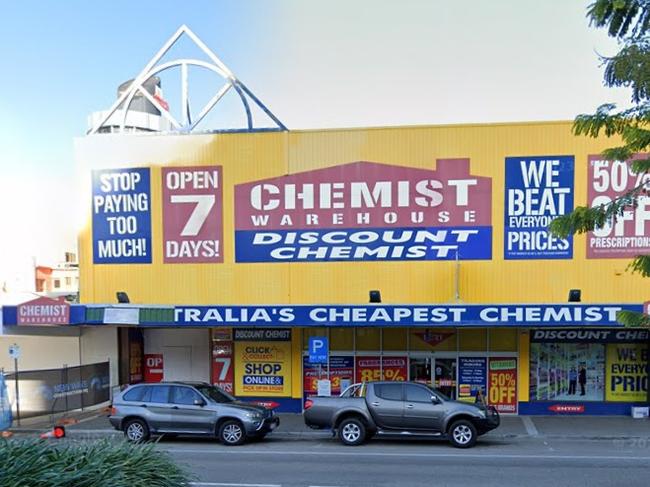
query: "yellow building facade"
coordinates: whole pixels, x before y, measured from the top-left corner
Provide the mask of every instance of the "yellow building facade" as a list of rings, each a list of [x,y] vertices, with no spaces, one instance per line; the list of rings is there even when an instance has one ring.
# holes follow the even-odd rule
[[[621,413],[647,395],[647,368],[643,369],[647,338],[642,332],[623,335],[614,318],[618,309],[640,310],[648,297],[641,278],[625,271],[629,258],[648,246],[650,205],[631,210],[621,223],[595,233],[561,241],[545,230],[550,220],[579,206],[604,203],[637,182],[625,161],[607,161],[598,155],[617,141],[572,136],[570,122],[378,128],[192,135],[96,135],[77,140],[76,153],[89,204],[79,238],[81,302],[87,307],[85,324],[115,327],[125,368],[138,357],[128,352],[130,339],[140,343],[145,379],[206,379],[240,396],[279,404],[280,409],[298,411],[306,394],[336,393],[347,384],[362,380],[415,380],[431,384],[454,398],[473,401],[479,390],[504,413]],[[569,289],[580,290],[581,300],[567,303]],[[116,292],[127,293],[129,303],[116,304]]]

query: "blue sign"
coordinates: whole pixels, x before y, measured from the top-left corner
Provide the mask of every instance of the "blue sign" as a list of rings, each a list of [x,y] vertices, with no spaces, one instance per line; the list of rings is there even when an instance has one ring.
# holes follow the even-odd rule
[[[544,327],[589,326],[622,327],[616,320],[617,312],[623,310],[642,312],[642,304],[567,304],[548,304],[454,305],[333,305],[315,306],[311,305],[243,306],[177,306],[173,308],[174,321],[164,322],[159,320],[141,321],[140,325],[161,326],[238,326],[252,325],[265,327],[292,326],[343,327],[366,326],[406,326],[433,327],[482,326]],[[93,319],[84,322],[93,325]]]
[[[459,260],[489,260],[492,256],[492,226],[464,226],[460,227],[397,228],[386,229],[378,228],[323,230],[318,229],[293,231],[285,230],[261,231],[236,231],[236,262],[305,262],[411,260],[455,260],[457,248]]]
[[[473,401],[479,390],[485,398],[487,390],[487,359],[484,357],[459,357],[459,400],[471,400]]]
[[[308,346],[309,362],[313,364],[327,364],[328,360],[328,350],[329,350],[327,337],[310,337]]]
[[[549,223],[557,217],[572,212],[574,203],[574,156],[537,156],[533,157],[507,157],[505,161],[505,210],[504,233],[504,259],[571,259],[573,255],[573,241],[572,236],[563,239],[552,236],[548,230]]]
[[[93,235],[93,263],[98,264],[152,263],[150,186],[150,170],[146,168],[130,168],[93,171],[92,217]]]

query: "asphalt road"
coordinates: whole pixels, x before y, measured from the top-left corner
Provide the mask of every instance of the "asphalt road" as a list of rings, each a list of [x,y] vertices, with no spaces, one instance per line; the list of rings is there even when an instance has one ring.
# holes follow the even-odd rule
[[[650,442],[635,440],[615,440],[481,439],[475,448],[467,450],[456,449],[439,440],[374,440],[360,447],[345,447],[331,439],[269,439],[236,447],[225,447],[215,442],[180,439],[162,441],[158,447],[171,453],[178,462],[185,465],[197,476],[196,487],[284,487],[294,486],[331,487],[356,486],[428,486],[467,485],[480,487],[499,486],[542,486],[547,487],[572,486],[650,486]]]

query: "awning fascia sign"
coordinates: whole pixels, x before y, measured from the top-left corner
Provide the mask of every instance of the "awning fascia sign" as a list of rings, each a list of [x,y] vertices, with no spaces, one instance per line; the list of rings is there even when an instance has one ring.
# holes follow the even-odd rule
[[[172,306],[128,305],[128,318],[123,308],[116,317],[116,305],[71,305],[70,325],[127,325],[162,327],[270,326],[297,327],[530,327],[620,327],[615,317],[620,310],[644,312],[643,304],[564,304],[484,304],[478,305],[456,304],[417,304],[385,305],[381,304],[321,305]],[[4,307],[4,325],[16,325],[16,307]]]
[[[415,327],[493,327],[586,326],[622,326],[616,320],[617,313],[623,310],[641,312],[643,308],[641,304],[509,304],[483,305],[434,305],[409,304],[405,305],[330,305],[258,306],[178,306],[174,308],[174,326],[226,326],[249,325],[340,327],[352,326]]]

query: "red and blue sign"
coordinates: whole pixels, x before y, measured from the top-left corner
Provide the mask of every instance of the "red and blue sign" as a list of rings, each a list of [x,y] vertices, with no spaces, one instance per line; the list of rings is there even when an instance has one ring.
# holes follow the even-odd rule
[[[571,259],[573,255],[573,237],[559,238],[550,234],[548,227],[552,220],[573,210],[574,200],[573,192],[574,184],[574,156],[527,156],[525,157],[507,157],[505,161],[505,184],[504,259]]]
[[[152,263],[151,228],[150,174],[149,168],[129,168],[93,171],[92,180],[92,210],[93,264],[115,264]]]
[[[301,262],[423,260],[482,260],[492,258],[491,179],[470,174],[470,159],[438,159],[436,171],[370,162],[355,162],[332,167],[238,185],[235,189],[235,232],[236,262]]]

